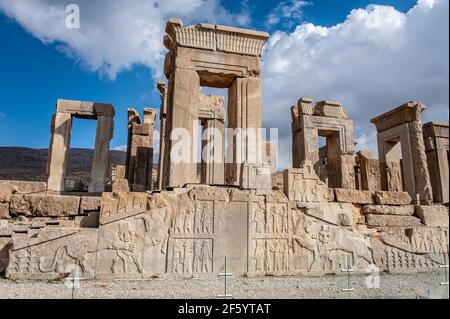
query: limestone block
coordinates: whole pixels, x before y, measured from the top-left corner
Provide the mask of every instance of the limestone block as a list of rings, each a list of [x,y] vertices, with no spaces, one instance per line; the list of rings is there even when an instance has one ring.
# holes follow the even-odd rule
[[[310,162],[305,162],[302,168],[288,169],[284,171],[284,191],[289,200],[293,200],[303,202],[319,202],[328,201],[328,196],[329,190],[326,184],[322,182],[316,174]]]
[[[129,192],[130,190],[129,184],[127,179],[117,179],[113,182],[112,191],[112,192],[116,193],[123,192]]]
[[[364,191],[347,189],[337,188],[333,191],[335,191],[336,201],[341,202],[349,203],[362,204],[372,204],[374,201],[374,193],[369,191]]]
[[[449,215],[448,211],[446,207],[442,205],[423,206],[415,206],[415,216],[421,219],[422,223],[427,226],[436,227],[449,227]]]
[[[99,216],[100,216],[99,212],[96,212],[92,213],[87,216],[76,216],[74,220],[74,227],[85,228],[95,228],[99,226]]]
[[[1,203],[0,201],[0,219],[9,219],[10,217],[9,212],[9,208],[10,204],[8,203]]]
[[[12,279],[53,279],[63,277],[72,271],[79,270],[79,276],[85,279],[92,279],[94,276],[98,233],[98,229],[88,229],[57,227],[46,227],[35,231],[35,234],[21,234],[13,239],[13,247],[10,251],[10,261],[6,273],[6,277]]]
[[[5,182],[0,182],[0,202],[10,202],[11,197],[14,191],[14,187],[9,183]]]
[[[91,197],[83,196],[82,198],[81,196],[80,209],[80,213],[83,214],[89,212],[96,211],[100,211],[101,203],[101,197]]]
[[[383,205],[410,205],[412,201],[411,196],[406,192],[402,192],[382,191],[378,191],[376,192],[375,193],[375,200],[376,204]]]
[[[11,215],[21,215],[37,217],[39,216],[44,217],[53,217],[74,216],[79,215],[80,197],[74,196],[50,195],[31,195],[33,194],[23,195],[13,195],[11,199],[11,204],[10,209]]]
[[[367,214],[366,216],[365,214],[367,225],[373,227],[413,227],[422,225],[420,219],[413,216],[386,215]]]
[[[363,213],[366,214],[388,215],[395,215],[412,216],[414,213],[414,206],[412,205],[402,205],[398,206],[382,205],[367,205],[363,207]]]
[[[41,193],[46,191],[47,189],[47,185],[45,182],[23,181],[0,181],[0,190],[1,188],[1,184],[5,182],[10,184],[10,185],[15,188],[14,193],[22,194]]]
[[[330,223],[334,225],[338,225],[349,226],[354,225],[353,212],[353,205],[348,203],[341,203],[323,202],[319,203],[301,202],[297,202],[297,207],[304,211],[306,214],[324,221]]]
[[[365,217],[363,213],[361,205],[352,205],[352,212],[353,220],[354,220],[356,224],[365,224]]]
[[[0,237],[9,237],[12,235],[13,231],[12,224],[8,222],[10,221],[4,220],[0,220]]]
[[[11,239],[9,238],[3,237],[5,238],[0,237],[0,273],[4,272],[6,270],[9,260],[9,246]]]

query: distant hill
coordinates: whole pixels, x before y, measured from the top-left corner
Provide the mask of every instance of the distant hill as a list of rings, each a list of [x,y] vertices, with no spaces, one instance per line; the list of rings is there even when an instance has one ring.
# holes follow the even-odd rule
[[[35,149],[19,147],[0,147],[0,179],[14,180],[47,181],[46,170],[48,149]],[[92,163],[93,154],[93,150],[89,149],[75,149],[70,149],[68,173],[68,178],[85,178],[89,176]],[[120,151],[110,151],[111,165],[113,166],[125,164],[126,152]]]

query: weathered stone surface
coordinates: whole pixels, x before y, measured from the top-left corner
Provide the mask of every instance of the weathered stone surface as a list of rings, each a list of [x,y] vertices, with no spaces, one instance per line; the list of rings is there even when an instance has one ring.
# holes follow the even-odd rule
[[[74,220],[74,227],[85,228],[95,228],[99,226],[99,219],[100,213],[98,212],[93,212],[95,213],[91,213],[87,216],[76,216]]]
[[[12,234],[12,230],[13,230],[12,226],[13,225],[8,222],[10,221],[4,220],[0,220],[0,237],[10,237]]]
[[[9,262],[9,246],[11,239],[6,237],[0,237],[0,274],[4,272],[6,269]]]
[[[25,234],[13,238],[13,245],[10,251],[10,259],[6,273],[6,277],[12,279],[52,279],[62,277],[72,272],[79,271],[78,276],[87,279],[93,279],[95,270],[95,262],[98,232],[97,229],[64,228],[58,227],[46,227],[35,231],[37,232],[33,234]]]
[[[421,112],[426,108],[424,104],[419,102],[409,102],[372,120],[377,128],[377,137],[380,166],[382,189],[389,191],[397,191],[401,189],[409,193],[412,199],[415,204],[422,204],[429,205],[433,202],[433,197],[428,169],[422,130],[422,124],[420,120]]]
[[[373,227],[413,227],[422,225],[420,219],[413,216],[384,215],[367,214],[365,215],[366,219],[367,225]]]
[[[321,181],[315,172],[310,162],[306,161],[301,168],[291,169],[284,170],[284,191],[287,197],[291,200],[303,202],[319,202],[328,201],[329,189],[327,185]]]
[[[404,192],[377,191],[376,193],[375,191],[375,200],[376,204],[383,205],[410,205],[412,201],[411,197],[408,193]]]
[[[332,224],[337,225],[349,226],[354,225],[353,212],[353,205],[348,203],[333,203],[329,202],[313,203],[298,202],[295,207],[302,209],[306,214],[317,218],[321,220]]]
[[[0,202],[10,202],[11,197],[14,191],[14,187],[9,183],[5,182],[0,182]]]
[[[364,204],[372,204],[374,201],[374,193],[369,191],[362,191],[358,190],[344,189],[337,188],[333,190],[335,191],[335,197],[336,201],[341,202],[347,203]]]
[[[14,193],[22,194],[41,193],[45,192],[47,188],[47,184],[45,182],[23,181],[8,181],[0,180],[0,190],[1,188],[1,184],[3,183],[7,183],[14,187]]]
[[[448,154],[450,149],[449,138],[449,123],[431,123],[423,124],[423,133],[428,166],[433,193],[433,201],[437,203],[449,203],[449,167]]]
[[[414,213],[414,206],[412,205],[402,205],[398,206],[382,205],[367,205],[363,207],[363,213],[366,214],[370,214],[391,215],[395,215],[412,216]]]
[[[295,106],[291,109],[292,117],[292,144],[293,168],[299,168],[305,160],[310,161],[315,169],[317,174],[321,176],[319,169],[319,153],[318,142],[319,136],[326,137],[326,153],[327,163],[326,167],[329,186],[335,188],[355,189],[355,167],[353,125],[352,120],[348,119],[342,107],[339,103],[326,101],[317,103],[314,109],[314,115],[309,114],[313,102],[309,99],[300,99],[297,106]]]
[[[79,215],[80,197],[72,196],[50,195],[12,195],[11,202],[10,211],[12,215],[39,216],[55,217],[70,216],[74,216]]]
[[[82,198],[81,196],[80,209],[80,213],[82,214],[94,211],[100,211],[101,203],[101,197],[97,197],[83,196]]]
[[[129,183],[127,179],[116,179],[113,183],[112,188],[112,192],[114,193],[125,192],[129,192],[130,190]]]
[[[352,212],[353,220],[354,220],[356,224],[365,224],[365,217],[362,210],[362,206],[353,204],[352,207]]]
[[[49,148],[49,153],[47,167],[48,177],[48,190],[58,192],[64,191],[65,185],[65,179],[68,160],[71,130],[73,118],[88,118],[97,120],[97,131],[90,179],[89,192],[96,193],[103,192],[107,181],[107,176],[111,177],[111,171],[109,157],[109,143],[113,136],[114,125],[113,120],[115,114],[114,107],[110,104],[65,100],[57,100],[56,112],[52,118],[51,129],[51,138]]]
[[[421,206],[417,205],[419,206],[415,206],[415,216],[421,219],[422,223],[427,226],[436,227],[449,227],[449,214],[448,210],[445,206],[441,205]]]
[[[0,219],[9,219],[10,217],[9,212],[9,208],[10,204],[8,203],[1,203],[0,201]]]

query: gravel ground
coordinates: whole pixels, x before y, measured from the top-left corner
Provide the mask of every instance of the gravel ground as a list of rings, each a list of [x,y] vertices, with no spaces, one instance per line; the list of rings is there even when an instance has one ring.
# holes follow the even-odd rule
[[[156,299],[160,298],[169,299],[173,298],[190,299],[206,299],[217,298],[217,294],[223,294],[224,286],[223,279],[175,279],[132,280],[90,281],[80,281],[80,288],[73,291],[75,298],[101,299],[108,298],[118,299],[137,298]],[[277,278],[273,277],[255,278],[228,278],[228,292],[238,299],[275,299],[279,298],[288,299],[302,298],[313,299],[341,299],[349,297],[348,293],[340,290],[347,287],[347,276],[328,276],[326,277],[289,277]],[[351,287],[356,290],[350,293],[350,298],[407,298],[414,299],[428,296],[433,298],[440,297],[448,298],[448,292],[439,288],[439,283],[444,280],[442,273],[429,274],[401,275],[380,274],[380,287],[376,289],[368,289],[365,284],[367,276],[351,276],[350,281]],[[11,281],[0,278],[0,298],[7,298],[18,299],[25,298],[40,299],[57,298],[61,299],[72,298],[72,290],[67,287],[63,281]]]

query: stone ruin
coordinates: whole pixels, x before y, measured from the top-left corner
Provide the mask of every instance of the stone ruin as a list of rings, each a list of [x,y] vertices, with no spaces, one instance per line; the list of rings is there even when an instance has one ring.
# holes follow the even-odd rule
[[[410,102],[372,120],[378,131],[379,161],[367,152],[355,152],[353,123],[340,103],[329,101],[316,102],[302,97],[291,110],[293,167],[277,174],[277,144],[264,141],[257,134],[253,139],[239,134],[231,136],[226,147],[225,134],[207,135],[202,143],[215,145],[205,158],[197,159],[195,140],[199,129],[224,132],[226,127],[238,130],[261,127],[260,57],[268,33],[207,24],[183,27],[180,20],[171,19],[167,25],[164,43],[168,50],[163,70],[169,82],[159,81],[157,87],[161,95],[160,118],[160,155],[156,178],[152,177],[153,138],[156,110],[145,108],[142,120],[135,109],[128,109],[128,145],[125,166],[109,167],[108,152],[113,130],[114,107],[107,104],[59,100],[52,124],[47,183],[12,181],[0,181],[0,269],[11,279],[49,279],[63,277],[75,271],[84,278],[152,278],[156,276],[216,276],[222,269],[227,256],[227,270],[236,275],[263,276],[340,274],[343,267],[352,266],[358,273],[364,273],[375,267],[381,271],[396,273],[411,273],[432,271],[445,263],[448,252],[448,163],[449,145],[448,124],[430,123],[421,125],[422,103]],[[98,123],[91,182],[88,193],[70,193],[64,189],[72,117],[96,119]],[[171,135],[177,127],[192,136],[190,162],[177,162],[172,156],[178,140]],[[223,97],[200,95],[200,86],[228,89],[227,106]],[[326,138],[326,146],[318,147],[319,136]],[[262,156],[253,156],[255,144]]]

